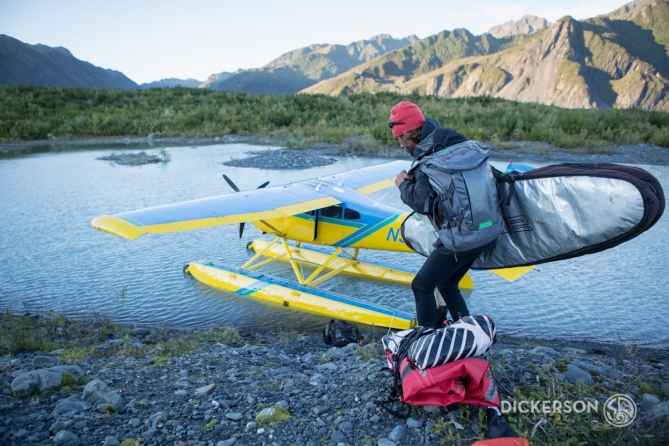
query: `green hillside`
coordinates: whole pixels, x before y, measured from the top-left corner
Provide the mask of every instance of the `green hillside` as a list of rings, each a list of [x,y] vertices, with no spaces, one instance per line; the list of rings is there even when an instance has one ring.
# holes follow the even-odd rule
[[[380,35],[370,39],[352,43],[346,46],[342,45],[314,45],[288,52],[261,68],[248,70],[227,79],[217,84],[213,89],[220,90],[241,91],[251,93],[284,94],[295,93],[324,79],[329,79],[358,65],[386,53],[409,45],[418,39],[413,36],[402,39],[395,39],[388,35]]]
[[[669,110],[669,1],[655,0],[628,7],[629,13],[615,15],[626,18],[613,20],[608,15],[582,21],[566,17],[537,33],[512,39],[496,39],[490,35],[474,36],[464,29],[440,33],[401,50],[391,52],[330,79],[307,88],[302,92],[334,95],[386,91],[408,94],[424,94],[442,97],[468,97],[486,95],[525,102],[536,102],[570,108],[620,108],[639,107],[652,110]]]

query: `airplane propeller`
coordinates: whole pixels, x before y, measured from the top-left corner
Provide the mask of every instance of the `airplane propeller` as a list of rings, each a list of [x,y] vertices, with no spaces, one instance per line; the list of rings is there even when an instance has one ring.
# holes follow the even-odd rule
[[[240,190],[232,180],[224,174],[223,173],[223,177],[228,184],[236,193],[240,192]],[[239,227],[239,238],[241,239],[244,230],[245,224],[246,223],[242,222]],[[270,182],[271,181],[267,181],[257,187],[257,189],[261,189],[267,186]]]

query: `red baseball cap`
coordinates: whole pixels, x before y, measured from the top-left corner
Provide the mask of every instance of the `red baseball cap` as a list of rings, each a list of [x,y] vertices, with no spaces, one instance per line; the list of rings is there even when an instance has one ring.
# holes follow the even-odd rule
[[[392,108],[390,118],[388,123],[394,137],[398,137],[407,131],[413,130],[423,126],[425,119],[419,107],[413,103],[402,101]]]

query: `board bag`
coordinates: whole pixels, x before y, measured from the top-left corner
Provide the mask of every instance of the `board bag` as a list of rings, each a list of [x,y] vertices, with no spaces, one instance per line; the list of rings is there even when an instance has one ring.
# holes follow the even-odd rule
[[[534,265],[596,253],[616,246],[637,236],[652,227],[659,219],[665,208],[664,192],[658,180],[648,172],[639,168],[608,163],[567,163],[543,167],[525,172],[502,172],[492,168],[500,201],[500,209],[505,225],[504,231],[497,239],[494,248],[481,254],[473,264],[472,269],[492,269]],[[409,247],[425,256],[430,254],[437,236],[426,216],[412,213],[402,224],[402,238]]]

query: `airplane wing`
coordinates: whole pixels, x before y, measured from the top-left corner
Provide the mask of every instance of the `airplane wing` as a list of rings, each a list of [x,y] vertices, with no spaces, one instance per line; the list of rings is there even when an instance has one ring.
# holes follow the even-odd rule
[[[94,228],[131,240],[145,234],[173,232],[251,221],[285,217],[341,203],[341,201],[327,194],[327,188],[313,187],[315,181],[344,185],[366,195],[394,184],[392,180],[397,173],[409,166],[408,162],[396,161],[379,165],[357,169],[313,180],[275,187],[260,189],[161,206],[97,217],[91,222]]]
[[[321,178],[329,183],[340,184],[348,187],[363,195],[367,195],[394,185],[394,179],[397,174],[403,170],[407,170],[411,164],[409,161],[398,161],[391,162],[327,176]]]
[[[318,191],[311,184],[296,183],[287,185],[247,191],[127,212],[97,217],[91,223],[94,228],[131,240],[145,234],[150,234],[182,231],[243,222],[284,217],[341,203],[340,200]]]

